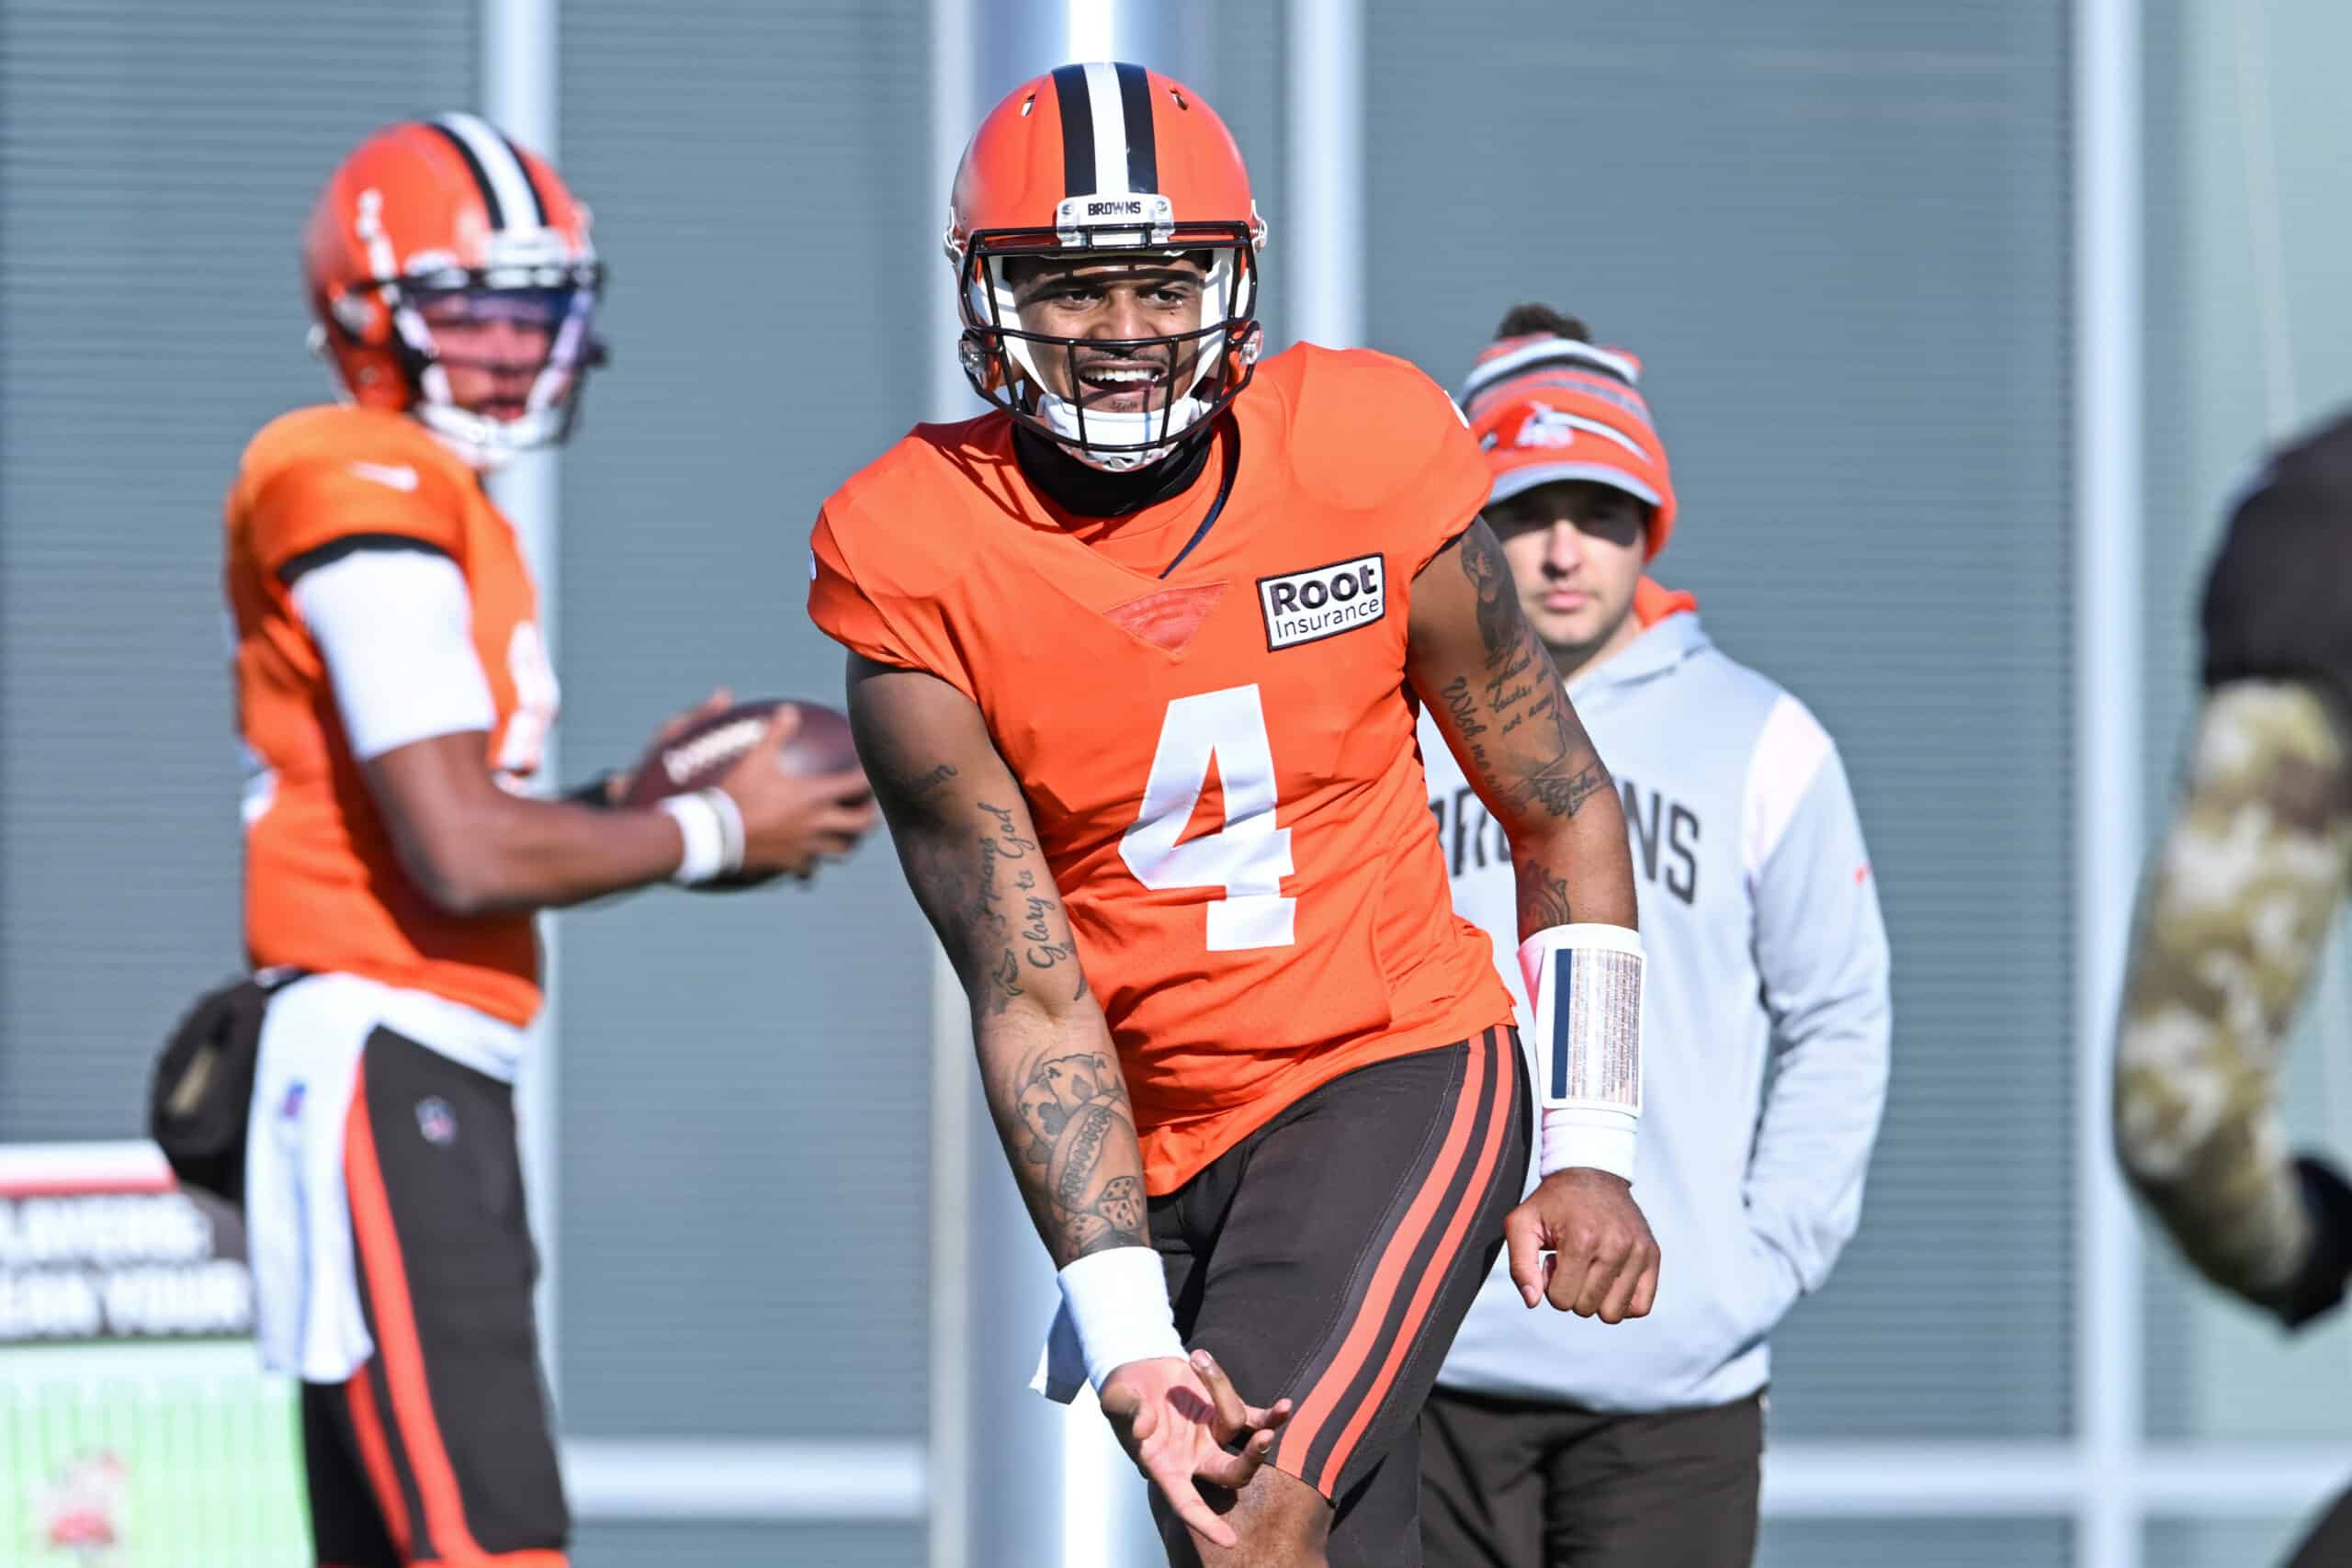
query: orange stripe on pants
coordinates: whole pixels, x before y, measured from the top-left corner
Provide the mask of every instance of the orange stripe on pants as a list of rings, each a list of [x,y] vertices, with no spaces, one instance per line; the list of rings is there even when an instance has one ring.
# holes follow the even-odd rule
[[[1484,1195],[1507,1137],[1515,1079],[1507,1064],[1497,1061],[1490,1077],[1476,1163],[1461,1204],[1455,1209],[1416,1289],[1378,1376],[1334,1446],[1316,1484],[1328,1495],[1340,1475],[1365,1429],[1393,1382],[1427,1317],[1428,1309],[1458,1258],[1463,1238],[1474,1216],[1484,1207]],[[1498,1056],[1497,1032],[1489,1031],[1472,1054]],[[1473,1098],[1465,1083],[1464,1103]]]
[[[374,1318],[375,1337],[390,1395],[393,1421],[417,1485],[431,1543],[440,1562],[454,1565],[492,1562],[472,1538],[464,1515],[462,1495],[435,1415],[404,1265],[367,1108],[367,1065],[363,1055],[346,1124],[346,1179],[352,1220]]]
[[[1487,1074],[1485,1052],[1473,1045],[1466,1052],[1468,1062],[1464,1080],[1437,1159],[1383,1253],[1360,1310],[1335,1359],[1302,1401],[1278,1442],[1278,1451],[1306,1456],[1370,1355],[1394,1300],[1401,1276],[1460,1166],[1482,1115],[1479,1101]]]

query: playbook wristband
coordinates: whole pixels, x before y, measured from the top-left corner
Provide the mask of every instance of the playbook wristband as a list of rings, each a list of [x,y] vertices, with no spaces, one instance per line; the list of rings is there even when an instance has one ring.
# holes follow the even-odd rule
[[[1162,1266],[1156,1249],[1147,1246],[1121,1246],[1080,1257],[1059,1271],[1057,1280],[1070,1322],[1075,1328],[1090,1380],[1098,1393],[1114,1370],[1131,1361],[1159,1358],[1183,1359],[1187,1353],[1174,1325]]]
[[[680,863],[671,874],[671,880],[690,886],[706,883],[740,870],[744,853],[744,830],[740,809],[725,790],[712,787],[661,799],[656,805],[677,824],[683,840]]]
[[[1614,925],[1586,923],[1546,928],[1522,942],[1518,954],[1534,1016],[1537,1099],[1541,1112],[1538,1177],[1573,1167],[1598,1168],[1632,1181],[1641,1102],[1644,953],[1638,931]]]

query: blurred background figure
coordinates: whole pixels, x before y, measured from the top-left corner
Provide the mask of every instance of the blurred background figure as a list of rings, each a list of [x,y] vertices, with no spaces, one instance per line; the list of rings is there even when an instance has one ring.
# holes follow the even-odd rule
[[[624,810],[625,778],[601,779],[563,801],[528,796],[558,696],[536,622],[537,593],[516,532],[482,489],[481,476],[566,435],[596,348],[592,318],[602,278],[582,209],[550,166],[475,116],[454,114],[381,130],[343,161],[318,198],[302,253],[317,331],[347,401],[276,419],[248,446],[227,502],[227,588],[236,642],[237,715],[248,765],[243,801],[247,951],[266,982],[243,1195],[264,1362],[300,1380],[310,1516],[322,1564],[559,1560],[570,1535],[533,1323],[536,1261],[527,1228],[512,1088],[542,995],[533,912],[674,880],[689,886],[761,882],[846,852],[873,818],[860,773],[796,779],[779,765],[784,720],[716,786]]]
[[[2324,1154],[2293,1155],[2279,1112],[2279,1070],[2287,1032],[2318,976],[2352,861],[2352,419],[2340,419],[2270,457],[2236,507],[2202,599],[2204,699],[2194,721],[2179,799],[2147,868],[2124,998],[2114,1085],[2118,1149],[2136,1188],[2184,1253],[2207,1279],[2298,1330],[2341,1305],[2352,1264],[2352,1188]],[[2295,1568],[2352,1562],[2352,1494],[2336,1503],[2294,1555]]]
[[[1423,1418],[1423,1533],[1432,1568],[1628,1568],[1640,1563],[1743,1568],[1754,1556],[1770,1331],[1800,1294],[1819,1289],[1860,1219],[1863,1179],[1885,1097],[1891,1028],[1886,939],[1853,801],[1834,742],[1801,701],[1716,649],[1701,626],[1695,600],[1645,575],[1677,525],[1671,469],[1628,351],[1596,345],[1582,321],[1525,304],[1509,310],[1458,395],[1485,449],[1494,482],[1486,514],[1509,558],[1521,604],[1622,790],[1648,967],[1643,1132],[1633,1188],[1657,1235],[1671,1283],[1648,1318],[1613,1327],[1527,1314],[1507,1277],[1491,1277],[1455,1342]],[[1514,983],[1517,919],[1510,852],[1424,716],[1422,751],[1457,909],[1494,937],[1498,971]]]

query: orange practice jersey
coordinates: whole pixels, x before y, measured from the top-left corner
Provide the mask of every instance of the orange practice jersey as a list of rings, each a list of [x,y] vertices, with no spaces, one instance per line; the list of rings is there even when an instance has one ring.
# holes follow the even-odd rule
[[[1008,415],[917,429],[830,499],[814,530],[811,615],[836,640],[876,661],[934,673],[974,700],[1022,788],[1120,1054],[1154,1194],[1173,1189],[1310,1089],[1354,1067],[1468,1037],[1511,1016],[1483,934],[1455,917],[1430,821],[1405,673],[1410,581],[1476,514],[1488,491],[1486,464],[1444,394],[1409,365],[1372,353],[1300,347],[1270,359],[1235,403],[1201,478],[1185,495],[1116,521],[1058,515],[1018,469]],[[1206,516],[1230,441],[1240,455],[1228,501],[1207,535],[1162,579]]]
[[[275,420],[248,446],[226,503],[226,586],[233,620],[237,715],[247,758],[245,897],[246,942],[251,962],[352,974],[441,996],[518,1025],[527,1022],[540,1004],[535,931],[528,913],[455,918],[434,907],[404,872],[345,733],[328,671],[294,604],[290,584],[303,568],[370,536],[413,541],[449,555],[470,590],[473,637],[497,715],[488,759],[503,776],[534,773],[555,703],[554,683],[537,629],[537,592],[514,533],[466,466],[414,422],[398,412],[322,406]]]

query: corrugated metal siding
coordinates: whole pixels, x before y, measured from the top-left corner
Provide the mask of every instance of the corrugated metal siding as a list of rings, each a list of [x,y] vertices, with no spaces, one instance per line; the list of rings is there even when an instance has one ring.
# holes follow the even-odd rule
[[[619,0],[567,0],[560,43],[564,167],[596,214],[599,246],[615,271],[605,320],[616,363],[589,391],[583,428],[563,471],[561,661],[567,703],[563,746],[575,771],[634,756],[657,721],[723,681],[739,692],[842,699],[841,654],[806,621],[807,535],[822,497],[924,412],[929,359],[922,290],[951,287],[926,185],[928,100],[922,0],[650,7]],[[719,899],[662,891],[562,921],[562,1337],[567,1427],[582,1434],[904,1435],[923,1426],[929,944],[882,834],[854,861],[804,889]]]
[[[578,1526],[571,1559],[574,1568],[637,1568],[658,1563],[663,1568],[775,1568],[801,1564],[829,1568],[910,1568],[924,1562],[927,1537],[922,1525],[784,1525],[660,1522],[656,1523],[594,1523]]]
[[[473,6],[437,0],[390,8],[254,0],[191,6],[163,0],[8,0],[0,22],[0,1140],[122,1136],[141,1128],[145,1072],[162,1032],[193,993],[240,961],[238,784],[219,581],[220,499],[244,441],[277,412],[328,397],[323,369],[306,356],[297,259],[300,225],[334,161],[379,123],[472,98]]]
[[[1207,96],[1232,133],[1247,163],[1257,203],[1269,226],[1269,243],[1261,252],[1262,319],[1270,354],[1289,344],[1288,259],[1297,241],[1291,226],[1297,220],[1289,177],[1286,112],[1289,106],[1286,7],[1256,0],[1206,0],[1193,8],[1194,22],[1187,40],[1192,57],[1204,62],[1197,89]]]
[[[2292,1521],[2230,1519],[2207,1521],[2166,1520],[2151,1523],[2144,1531],[2143,1568],[2245,1568],[2248,1564],[2283,1563],[2313,1520]]]
[[[1760,1529],[1757,1568],[2064,1568],[2074,1561],[2071,1521],[2049,1519],[1924,1518],[1902,1519],[1767,1521]]]

